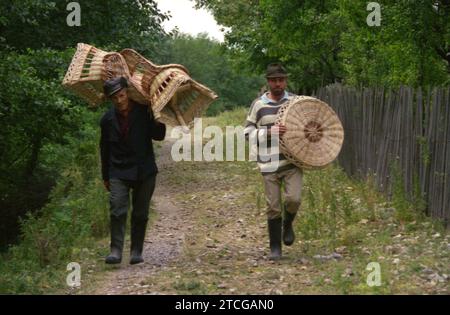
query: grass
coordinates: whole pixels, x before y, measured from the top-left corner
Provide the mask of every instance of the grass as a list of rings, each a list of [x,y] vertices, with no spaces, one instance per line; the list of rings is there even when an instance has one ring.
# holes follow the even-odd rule
[[[0,292],[5,294],[14,293],[40,294],[53,292],[66,286],[65,279],[67,275],[66,267],[71,261],[80,262],[92,257],[95,247],[91,245],[94,241],[105,234],[106,220],[106,202],[102,196],[100,183],[94,181],[86,184],[82,190],[76,192],[72,191],[64,197],[54,194],[50,203],[43,208],[40,215],[29,216],[23,223],[22,228],[23,233],[21,243],[12,247],[0,262],[0,271],[2,275],[0,282]]]
[[[225,172],[230,178],[237,177],[219,185],[215,182],[215,189],[196,193],[195,204],[186,204],[195,208],[196,231],[188,238],[185,248],[185,255],[182,260],[148,280],[153,286],[167,293],[186,294],[274,294],[278,293],[289,294],[413,294],[435,293],[448,294],[448,282],[435,282],[426,278],[423,270],[428,267],[441,276],[449,273],[448,236],[444,234],[434,238],[440,226],[428,219],[413,223],[419,227],[410,231],[397,217],[394,211],[384,212],[392,205],[376,192],[367,190],[365,184],[348,179],[336,165],[323,171],[306,173],[302,209],[296,222],[297,242],[292,248],[285,248],[285,259],[274,265],[266,260],[268,249],[265,221],[264,208],[258,209],[254,192],[261,189],[258,172],[244,162],[237,167],[225,167],[220,163],[216,163],[203,170],[211,178],[218,178],[221,172]],[[370,287],[366,283],[370,273],[366,268],[371,261],[380,264],[381,286]],[[211,212],[206,209],[216,209],[222,200],[222,190],[226,187],[235,187],[226,193],[236,197],[224,213]],[[328,255],[338,252],[341,258],[319,261],[315,255]],[[205,186],[212,185],[205,177]],[[219,227],[211,229],[218,222],[222,222]],[[235,224],[242,219],[245,225]],[[432,244],[430,250],[423,250]],[[166,283],[163,289],[159,283]]]

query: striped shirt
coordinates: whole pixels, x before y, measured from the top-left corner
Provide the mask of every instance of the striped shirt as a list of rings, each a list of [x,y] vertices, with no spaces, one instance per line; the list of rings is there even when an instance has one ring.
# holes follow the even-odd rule
[[[257,163],[261,173],[266,174],[277,172],[294,167],[279,150],[278,137],[269,137],[267,131],[274,125],[277,118],[277,114],[282,104],[294,97],[296,95],[286,92],[280,101],[276,102],[268,97],[268,91],[260,97],[253,101],[249,110],[246,120],[246,124],[244,132],[251,139],[257,139],[253,143],[257,142],[257,149],[251,142],[250,152],[257,150]]]

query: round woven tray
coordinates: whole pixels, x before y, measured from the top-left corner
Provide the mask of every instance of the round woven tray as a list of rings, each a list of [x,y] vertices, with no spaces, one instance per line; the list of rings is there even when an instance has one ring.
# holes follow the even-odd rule
[[[304,169],[316,169],[325,167],[336,159],[341,149],[344,138],[344,132],[343,127],[336,113],[324,102],[312,97],[304,96],[297,96],[283,104],[278,113],[276,124],[286,125],[287,132],[280,139],[280,150],[293,164]]]
[[[103,62],[104,58],[108,53],[93,46],[82,43],[78,43],[76,52],[66,73],[62,85],[71,90],[84,99],[92,106],[96,106],[104,102],[105,98],[103,94],[103,82],[104,64]]]

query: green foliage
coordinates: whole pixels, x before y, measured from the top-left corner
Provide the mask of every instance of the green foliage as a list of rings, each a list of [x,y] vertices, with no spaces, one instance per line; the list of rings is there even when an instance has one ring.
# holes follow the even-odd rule
[[[49,288],[56,289],[65,286],[66,265],[72,261],[79,261],[80,248],[90,247],[94,238],[103,237],[107,234],[109,213],[107,199],[102,183],[98,176],[100,172],[98,162],[99,158],[98,149],[98,131],[87,124],[82,129],[84,137],[76,141],[72,138],[69,151],[73,153],[67,156],[66,151],[51,151],[54,156],[64,162],[65,167],[50,195],[50,201],[38,212],[34,213],[28,212],[21,224],[21,243],[11,247],[0,262],[0,271],[2,275],[0,282],[0,293],[46,293]],[[98,115],[91,115],[92,119],[98,120]]]
[[[0,2],[0,23],[1,27],[0,40],[0,47],[24,51],[29,48],[38,49],[46,47],[61,50],[71,47],[75,47],[78,42],[84,42],[100,46],[104,46],[113,44],[119,47],[133,47],[141,50],[155,44],[164,32],[161,26],[161,22],[169,18],[157,9],[156,2],[152,0],[126,1],[121,0],[95,1],[82,0],[78,2],[81,8],[81,26],[68,26],[66,20],[70,12],[66,8],[69,1],[40,1],[32,0],[22,1],[15,0]],[[142,37],[146,38],[145,42]]]
[[[106,198],[100,179],[98,148],[98,115],[85,109],[85,104],[74,95],[63,90],[61,82],[78,42],[85,42],[107,50],[116,50],[131,47],[158,63],[181,63],[189,69],[193,78],[213,89],[221,97],[209,109],[209,116],[225,111],[216,121],[222,126],[242,124],[247,110],[241,108],[230,112],[236,105],[249,105],[264,82],[260,76],[267,63],[280,59],[290,70],[290,90],[310,92],[320,86],[339,81],[352,85],[443,85],[449,83],[449,43],[450,25],[448,1],[383,1],[382,6],[382,25],[379,29],[366,25],[366,2],[351,0],[338,1],[220,0],[196,0],[197,5],[211,9],[219,23],[230,28],[223,45],[202,35],[195,38],[181,34],[166,37],[160,23],[168,17],[159,11],[154,0],[124,1],[80,1],[82,27],[69,27],[66,23],[68,1],[14,1],[0,3],[0,122],[2,126],[0,137],[0,208],[5,209],[0,223],[1,241],[9,237],[17,216],[21,216],[21,242],[2,255],[0,263],[0,293],[44,293],[49,288],[64,286],[67,262],[78,260],[82,248],[89,247],[95,237],[103,237],[107,231],[108,213]],[[377,210],[378,198],[371,186],[362,188],[345,179],[342,170],[334,168],[328,172],[317,172],[308,174],[304,191],[304,212],[297,227],[305,241],[323,240],[326,246],[345,245],[353,248],[368,231],[363,220],[377,221],[383,212]],[[412,203],[405,200],[401,175],[394,172],[392,205],[396,210],[394,219],[407,224],[406,229],[415,229],[416,209],[423,207],[422,197],[416,192]],[[176,284],[178,290],[203,292],[203,288],[194,281]],[[260,208],[265,204],[261,187],[254,190]],[[422,158],[426,164],[430,159],[425,149]],[[344,281],[342,285],[347,292],[350,284]]]
[[[297,224],[297,229],[307,248],[311,242],[317,242],[325,249],[332,250],[340,246],[346,246],[350,251],[366,241],[371,234],[371,230],[383,221],[393,226],[399,226],[408,231],[413,231],[421,227],[416,223],[427,221],[423,212],[423,200],[419,197],[409,201],[406,195],[401,173],[395,163],[391,167],[392,191],[389,202],[385,201],[386,197],[377,190],[374,179],[370,177],[365,181],[353,180],[348,178],[342,169],[336,166],[331,166],[323,170],[306,172],[304,178],[304,186],[302,192],[302,204]],[[385,236],[380,233],[374,241],[381,243],[390,240],[392,233],[385,226]],[[434,230],[443,227],[436,221]]]
[[[81,116],[81,109],[70,102],[65,95],[60,84],[60,77],[56,72],[62,68],[53,68],[55,63],[63,64],[63,54],[59,54],[54,51],[43,50],[39,51],[30,51],[25,56],[14,53],[4,55],[0,64],[0,100],[0,119],[4,127],[2,131],[1,145],[3,158],[7,161],[10,155],[10,162],[27,156],[26,151],[19,154],[18,149],[28,149],[30,153],[35,148],[39,149],[47,142],[61,142],[64,134],[76,130]],[[38,60],[47,60],[47,63],[42,62],[38,65]]]
[[[450,5],[445,1],[382,1],[381,6],[381,27],[371,27],[367,25],[366,18],[370,12],[366,10],[367,2],[354,0],[336,1],[285,1],[273,0],[251,1],[239,0],[230,2],[217,0],[196,0],[197,5],[208,9],[212,12],[219,23],[229,28],[226,38],[227,43],[246,65],[261,72],[267,63],[277,60],[284,62],[291,73],[290,82],[296,92],[311,91],[317,88],[337,81],[352,85],[374,85],[383,86],[416,85],[444,85],[449,83],[450,63]]]
[[[323,176],[318,173],[313,173],[306,178],[304,189],[302,208],[308,209],[311,211],[305,211],[301,217],[303,222],[301,232],[303,236],[306,240],[321,238],[327,239],[333,242],[337,237],[336,233],[337,229],[337,217],[346,217],[345,212],[341,213],[343,209],[340,205],[341,196],[345,195],[345,192],[340,192],[339,195],[334,185],[334,179]]]
[[[342,35],[342,55],[346,80],[350,84],[395,86],[404,85],[422,86],[429,85],[433,86],[449,84],[449,70],[448,55],[450,47],[449,38],[450,31],[449,14],[450,6],[442,2],[434,2],[426,1],[383,1],[381,8],[382,18],[380,27],[370,27],[360,21],[365,20],[364,3],[355,6],[353,1],[343,1],[342,10],[346,13],[348,30]]]
[[[196,37],[184,34],[175,34],[173,37],[167,38],[160,49],[167,52],[164,56],[156,59],[160,64],[177,63],[182,64],[187,67],[192,77],[196,80],[207,86],[217,93],[219,97],[209,108],[207,113],[210,117],[218,114],[222,111],[231,109],[238,105],[249,105],[257,95],[256,93],[264,83],[262,79],[257,75],[246,73],[237,65],[230,54],[229,49],[222,45],[218,42],[209,38],[206,34],[201,34]]]
[[[302,196],[303,199],[299,219],[297,226],[304,240],[308,241],[319,240],[328,248],[333,249],[341,244],[350,247],[358,244],[366,236],[362,233],[360,220],[374,221],[375,204],[382,199],[376,192],[367,187],[366,183],[353,182],[347,178],[343,170],[336,166],[332,166],[324,170],[305,173],[305,181]]]
[[[12,52],[0,54],[0,122],[2,126],[2,132],[0,136],[0,153],[2,157],[0,164],[0,170],[2,174],[0,181],[0,205],[6,212],[0,225],[5,236],[0,237],[0,247],[6,242],[13,241],[14,229],[16,225],[16,217],[24,214],[27,210],[41,206],[46,199],[46,194],[54,181],[54,169],[52,173],[43,171],[50,168],[40,162],[42,149],[50,144],[64,144],[69,136],[77,136],[83,113],[82,108],[67,95],[60,84],[64,72],[70,60],[68,51],[61,52],[45,49],[37,51],[29,50],[23,54]]]

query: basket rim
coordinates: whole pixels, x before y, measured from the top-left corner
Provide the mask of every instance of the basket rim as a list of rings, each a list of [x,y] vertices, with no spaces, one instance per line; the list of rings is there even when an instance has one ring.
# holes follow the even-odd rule
[[[307,169],[322,168],[333,162],[337,157],[341,151],[344,140],[344,130],[341,122],[337,114],[328,104],[321,100],[310,96],[296,96],[281,106],[277,115],[276,124],[285,124],[288,130],[280,139],[280,150],[293,164]],[[308,118],[308,116],[300,117],[307,121],[315,122],[315,124],[307,125],[299,117],[293,118],[292,113],[299,115],[297,111],[306,110],[305,106],[299,110],[299,106],[304,105],[307,101],[311,104],[308,106],[319,107],[314,114],[317,116]],[[296,127],[293,132],[289,125]],[[332,128],[329,127],[330,122],[334,123]],[[326,115],[324,121],[320,121],[324,115]],[[320,118],[317,113],[322,115]]]

